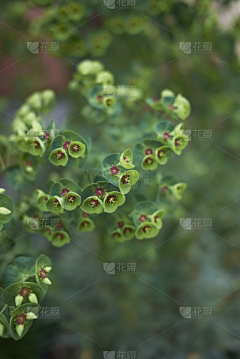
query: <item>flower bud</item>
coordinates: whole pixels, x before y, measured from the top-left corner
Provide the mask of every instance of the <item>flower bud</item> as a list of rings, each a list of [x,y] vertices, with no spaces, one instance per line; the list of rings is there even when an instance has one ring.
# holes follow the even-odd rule
[[[44,278],[42,281],[43,283],[47,285],[51,285],[52,284],[50,280],[48,279],[50,278]]]
[[[18,324],[20,325],[16,325],[16,331],[19,337],[21,337],[22,334],[24,329],[24,325],[22,324]]]
[[[36,295],[34,293],[30,293],[29,296],[29,300],[31,303],[35,303],[38,304],[38,300]]]
[[[37,319],[37,316],[32,312],[28,312],[26,315],[26,319],[30,320]]]
[[[17,307],[21,305],[23,300],[24,299],[22,295],[18,294],[15,298],[15,303]]]
[[[0,337],[2,337],[4,332],[5,327],[4,326],[1,322],[0,325]]]
[[[46,267],[44,268],[47,273],[51,271],[52,269],[52,267]]]
[[[12,212],[8,209],[4,207],[0,207],[0,214],[3,215],[7,215],[11,213]]]

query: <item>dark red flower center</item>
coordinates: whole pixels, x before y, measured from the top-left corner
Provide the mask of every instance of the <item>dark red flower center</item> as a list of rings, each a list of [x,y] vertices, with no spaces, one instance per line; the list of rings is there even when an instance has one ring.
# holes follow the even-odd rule
[[[147,216],[145,215],[140,215],[140,219],[139,217],[140,222],[145,222],[147,220]]]
[[[103,100],[103,96],[99,95],[97,97],[98,101],[102,101]]]
[[[35,140],[34,142],[35,144],[35,149],[38,149],[40,147],[40,143],[39,142]]]
[[[48,140],[50,138],[50,134],[46,132],[47,133],[45,133],[43,138],[46,140]]]
[[[53,203],[55,207],[60,207],[61,206],[58,200],[56,198]]]
[[[48,228],[46,230],[51,236],[51,230]]]
[[[110,168],[111,174],[115,175],[118,174],[119,170],[120,171],[117,167],[118,166],[114,166]]]
[[[123,186],[124,184],[128,184],[130,181],[130,175],[124,175],[122,178],[122,182]]]
[[[62,233],[57,233],[56,235],[57,239],[62,240],[63,240],[64,236]]]
[[[118,227],[122,228],[124,226],[124,222],[123,221],[119,221],[121,222],[118,222]]]
[[[26,287],[22,287],[21,291],[18,293],[24,298],[26,297],[24,296],[29,296],[30,292],[30,289]]]
[[[129,163],[129,158],[127,157],[123,157],[123,160],[125,160],[125,162]]]
[[[166,132],[164,133],[164,137],[167,141],[170,137],[170,136],[168,132]]]
[[[151,155],[153,153],[152,149],[146,149],[145,152],[146,155]]]
[[[32,167],[32,162],[28,160],[26,162],[26,166],[28,166]]]
[[[75,144],[71,147],[71,151],[77,153],[75,152],[79,152],[80,148],[81,147],[77,144]]]
[[[151,158],[147,158],[145,161],[145,162],[147,165],[151,165],[153,163],[153,159]]]
[[[144,233],[148,233],[151,229],[150,226],[147,225],[143,227],[143,229]]]
[[[58,228],[62,228],[63,226],[61,222],[59,221],[56,222],[56,227]]]
[[[155,222],[158,222],[159,220],[159,216],[155,216],[154,219]]]
[[[130,228],[125,228],[124,231],[124,233],[129,233],[127,232],[131,233],[132,231],[132,229]]]
[[[69,195],[67,199],[67,202],[72,203],[74,203],[76,199],[76,197],[72,195]]]
[[[17,315],[16,320],[18,325],[23,324],[24,326],[24,324],[27,320],[26,315],[24,314],[20,314],[22,315]]]
[[[91,199],[89,203],[89,205],[93,208],[97,207],[99,205],[99,201],[94,199]]]
[[[100,196],[104,195],[104,188],[97,188],[99,187],[95,188],[95,195]]]
[[[116,232],[112,235],[116,237],[121,237],[120,233]]]
[[[164,151],[163,150],[159,150],[158,153],[158,157],[161,158],[164,156]]]
[[[166,187],[165,185],[162,189],[162,192],[165,193],[168,189],[167,185]]]
[[[174,109],[174,106],[171,104],[170,104],[167,106],[171,109]]]
[[[62,151],[58,150],[60,151],[57,151],[56,156],[59,160],[65,157],[65,155]]]
[[[180,140],[181,139],[175,139],[175,146],[180,146],[180,142],[179,144]]]
[[[82,221],[82,226],[85,227],[89,227],[90,225],[88,221],[84,221],[83,223]]]
[[[89,216],[89,214],[85,212],[82,213],[82,214],[84,218],[90,217]]]
[[[44,268],[40,269],[40,275],[42,279],[47,278],[47,274],[46,276],[47,272],[43,269]]]
[[[106,200],[108,204],[114,204],[116,201],[116,195],[110,195],[106,198],[108,199]]]
[[[62,188],[61,192],[61,196],[64,196],[70,191],[66,188]]]
[[[66,141],[63,145],[63,146],[67,151],[71,143],[70,141]]]

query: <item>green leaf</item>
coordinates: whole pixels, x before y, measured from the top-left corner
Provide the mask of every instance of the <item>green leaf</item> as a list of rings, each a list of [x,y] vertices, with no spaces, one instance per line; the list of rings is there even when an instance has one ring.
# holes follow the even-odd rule
[[[29,289],[30,289],[31,293],[33,293],[37,296],[38,302],[42,301],[43,300],[45,296],[45,292],[40,285],[30,282],[18,282],[7,287],[4,291],[2,295],[3,302],[10,306],[16,306],[15,301],[15,297],[20,294],[21,289],[25,287]],[[24,299],[24,304],[26,302],[30,304],[29,306],[31,306],[28,296],[26,295]]]
[[[165,120],[160,122],[156,125],[156,132],[159,140],[164,144],[169,144],[169,140],[171,139],[171,133],[174,129],[174,125],[169,121]]]
[[[20,256],[16,258],[15,257],[13,264],[17,267],[19,271],[28,277],[34,276],[35,272],[35,269],[36,259],[34,258]]]
[[[33,303],[32,302],[30,306],[28,302],[27,304],[24,304],[14,310],[11,317],[10,321],[9,330],[10,328],[10,333],[13,339],[17,341],[18,340],[22,339],[27,333],[31,326],[32,326],[33,320],[27,320],[26,324],[24,325],[24,329],[22,334],[21,337],[19,337],[16,331],[16,319],[18,315],[26,314],[30,312],[32,312],[37,315],[40,310],[40,306],[37,304]]]
[[[14,283],[21,282],[22,282],[24,278],[24,274],[20,272],[16,266],[12,265],[8,265],[6,268],[5,273],[5,278],[7,287],[8,286]]]

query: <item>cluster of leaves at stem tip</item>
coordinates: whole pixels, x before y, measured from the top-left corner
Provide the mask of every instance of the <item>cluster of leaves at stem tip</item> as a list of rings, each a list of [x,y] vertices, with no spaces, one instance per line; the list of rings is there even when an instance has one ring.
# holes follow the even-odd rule
[[[14,221],[19,220],[23,228],[31,233],[40,232],[54,247],[61,247],[71,242],[71,230],[75,226],[79,232],[92,231],[103,221],[109,240],[124,242],[135,238],[141,240],[156,237],[161,228],[165,211],[160,204],[163,200],[180,200],[186,187],[185,183],[178,182],[172,177],[155,171],[167,163],[173,153],[179,156],[188,143],[188,136],[184,135],[183,121],[190,115],[190,105],[188,100],[180,94],[176,96],[171,90],[161,91],[160,99],[156,101],[150,98],[145,99],[147,106],[152,110],[144,115],[140,125],[143,135],[139,141],[117,153],[108,153],[101,161],[101,166],[92,180],[89,175],[88,161],[93,164],[91,157],[92,141],[86,132],[77,133],[68,129],[57,130],[53,120],[48,123],[50,113],[56,104],[56,95],[51,89],[31,95],[17,111],[13,124],[13,134],[8,137],[0,136],[1,152],[1,173],[5,174],[6,181],[16,189],[25,189],[33,183],[41,167],[49,161],[51,167],[57,166],[75,168],[75,179],[63,178],[56,181],[51,180],[42,188],[37,188],[32,196],[24,195],[20,205],[20,215],[13,216],[14,207],[10,198],[4,194],[6,190],[0,189],[0,231],[7,232]],[[36,260],[23,257],[16,258],[13,265],[8,266],[6,270],[7,289],[1,291],[1,303],[5,312],[0,315],[0,335],[4,337],[12,336],[16,340],[23,337],[28,331],[40,308],[38,302],[43,299],[48,287],[51,283],[47,275],[52,268],[50,258],[42,255]],[[85,98],[91,106],[90,118],[97,123],[117,118],[122,112],[124,107],[132,108],[140,97],[144,96],[142,89],[137,88],[134,96],[130,99],[126,97],[120,98],[111,96],[115,80],[112,73],[104,69],[104,65],[97,61],[84,60],[77,67],[77,71],[69,85],[70,91]],[[156,173],[154,179],[157,189],[154,201],[150,201],[140,192],[144,184],[140,176],[145,173]],[[15,152],[16,164],[9,168],[4,159],[6,154]],[[28,312],[28,302],[36,309],[36,313]],[[36,283],[25,281],[35,275]],[[101,221],[97,220],[102,216]]]

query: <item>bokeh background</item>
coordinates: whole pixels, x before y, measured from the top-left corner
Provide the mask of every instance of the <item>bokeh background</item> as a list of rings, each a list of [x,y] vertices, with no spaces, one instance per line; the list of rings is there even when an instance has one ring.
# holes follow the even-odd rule
[[[16,253],[37,256],[44,253],[52,259],[54,270],[52,274],[53,284],[42,304],[46,307],[59,307],[60,319],[38,320],[22,341],[0,340],[0,357],[4,359],[16,358],[59,359],[102,359],[104,351],[116,351],[116,358],[127,359],[127,352],[136,351],[136,358],[213,359],[240,359],[240,302],[239,175],[240,111],[239,107],[240,85],[240,7],[238,1],[184,0],[137,1],[130,7],[127,1],[116,1],[114,9],[109,8],[113,2],[97,0],[69,1],[34,0],[22,1],[1,1],[0,28],[0,122],[1,134],[10,135],[15,112],[32,92],[50,88],[56,91],[58,103],[51,115],[59,127],[71,118],[66,128],[90,135],[93,141],[93,165],[98,165],[108,150],[125,149],[127,144],[138,141],[141,136],[141,118],[151,111],[145,101],[148,96],[158,100],[162,90],[168,88],[177,93],[181,93],[191,101],[192,114],[185,122],[185,128],[191,131],[191,140],[181,156],[173,156],[160,172],[173,175],[180,182],[185,182],[189,185],[181,201],[169,204],[168,215],[158,236],[150,240],[108,244],[104,220],[97,230],[88,234],[73,233],[74,242],[59,249],[37,234],[30,234],[18,246],[0,250],[1,287],[4,282],[3,273],[7,264],[11,263]],[[82,96],[71,91],[70,85],[78,63],[86,58],[100,60],[115,77],[115,83],[141,87],[143,97],[125,110],[123,122],[97,122],[81,114],[87,102]],[[50,178],[60,178],[68,175],[79,180],[77,170],[70,175],[66,169],[57,169],[48,164],[38,174],[36,182],[27,189],[16,191],[6,181],[5,174],[0,175],[1,187],[7,187],[7,194],[19,202],[25,193],[31,195],[35,188],[42,188]],[[136,262],[136,275],[111,276],[103,271],[103,262]],[[60,47],[57,53],[30,53],[26,42],[58,42]],[[202,308],[211,308],[211,315],[204,318],[200,315],[187,320],[179,313],[181,307]],[[192,230],[187,230],[180,226],[179,218],[192,218]],[[201,220],[211,218],[211,228],[194,225],[194,219]],[[77,11],[60,11],[63,7],[80,5]],[[150,186],[145,190],[153,197],[155,188]],[[203,139],[203,130],[212,135]],[[192,42],[188,47],[179,43]],[[204,50],[207,42],[209,51]]]

